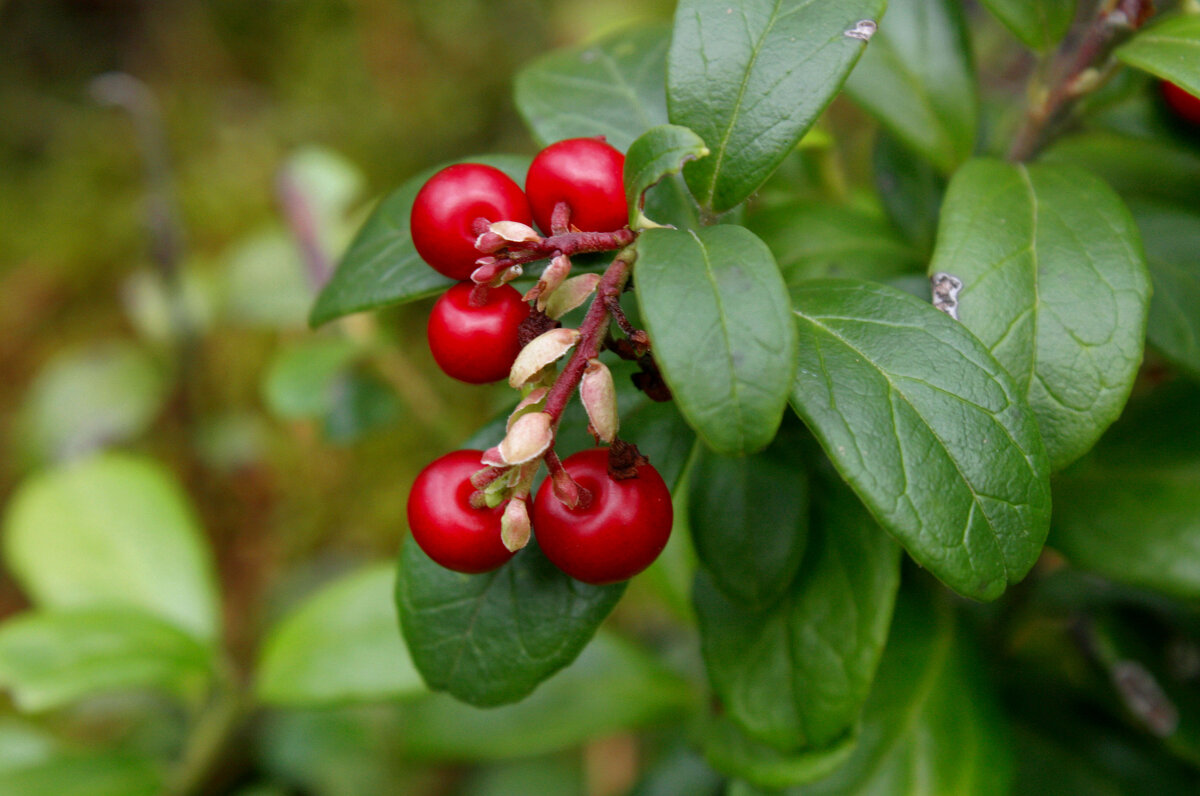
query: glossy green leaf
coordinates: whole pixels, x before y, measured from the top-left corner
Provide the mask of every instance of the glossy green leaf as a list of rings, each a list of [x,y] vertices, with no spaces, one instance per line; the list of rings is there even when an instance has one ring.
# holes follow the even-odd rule
[[[978,126],[979,101],[961,0],[889,0],[885,19],[846,83],[846,92],[915,151],[944,171],[948,172],[972,155]]]
[[[1139,201],[1130,203],[1130,208],[1139,227],[1154,288],[1149,310],[1146,338],[1174,364],[1185,370],[1195,378],[1200,378],[1200,255],[1200,211],[1163,204]]]
[[[850,735],[866,699],[886,640],[899,580],[899,547],[877,526],[852,493],[841,485],[829,485],[816,500],[808,554],[786,597],[767,609],[757,609],[723,595],[706,573],[697,576],[694,597],[708,675],[727,715],[753,738],[785,752],[828,747]]]
[[[1034,418],[1008,374],[966,328],[926,303],[892,288],[849,280],[819,280],[792,290],[800,335],[799,364],[790,400],[837,468],[882,525],[905,546],[913,558],[962,595],[991,600],[1026,573],[1038,557],[1047,532],[1050,508],[1047,459]]]
[[[854,277],[877,280],[921,270],[926,262],[915,248],[903,239],[885,219],[858,209],[814,200],[797,200],[773,207],[750,217],[746,225],[765,242],[776,256],[781,273],[789,287],[800,284],[809,279],[828,277]]]
[[[330,337],[311,339],[279,349],[267,369],[262,386],[263,398],[268,408],[278,417],[286,419],[319,417],[334,409],[336,381],[361,350],[359,345],[346,338]]]
[[[1008,370],[1036,415],[1052,469],[1060,469],[1087,451],[1119,414],[1128,396],[1142,358],[1150,286],[1137,227],[1121,200],[1100,180],[1082,170],[1060,166],[1006,164],[1000,161],[976,160],[963,167],[952,181],[943,204],[942,223],[929,273],[949,272],[964,283],[958,296],[958,317]]]
[[[1195,95],[1200,95],[1200,16],[1193,14],[1182,14],[1165,20],[1141,31],[1128,42],[1115,51],[1115,56],[1125,63],[1148,72],[1160,78],[1171,81]]]
[[[688,511],[695,550],[709,572],[713,583],[735,604],[764,608],[779,599],[791,584],[802,559],[808,537],[809,503],[808,475],[794,442],[782,432],[767,450],[743,457],[725,456],[700,448],[689,472]]]
[[[309,316],[309,324],[315,327],[348,314],[412,301],[437,294],[451,285],[452,281],[433,270],[417,255],[410,236],[410,218],[412,205],[419,190],[432,175],[450,163],[420,172],[383,199],[372,212],[348,248],[330,281],[322,289]],[[522,186],[530,160],[524,157],[509,155],[481,155],[456,162],[482,163],[501,169]]]
[[[108,444],[133,438],[147,429],[160,411],[167,392],[167,380],[149,353],[128,341],[111,341],[84,349],[62,353],[50,360],[34,379],[27,394],[18,432],[25,447],[35,460],[44,462],[72,458]]]
[[[1075,15],[1077,0],[983,0],[983,4],[1015,35],[1030,48],[1039,51],[1047,51],[1056,45],[1066,33]]]
[[[600,632],[572,664],[545,682],[537,691],[518,704],[482,709],[460,703],[444,695],[434,695],[404,706],[404,750],[409,755],[424,759],[476,760],[521,757],[572,747],[593,738],[677,716],[695,705],[695,696],[687,682],[642,652],[612,636]]]
[[[653,345],[656,360],[683,416],[710,448],[720,453],[743,454],[763,449],[773,437],[781,419],[795,363],[796,334],[788,313],[786,288],[769,249],[746,228],[722,224],[695,232],[661,229],[646,230],[639,238],[635,275],[640,311]]]
[[[16,796],[160,796],[164,791],[163,776],[159,766],[150,760],[122,754],[95,755],[63,752],[44,762],[4,772],[0,776],[0,793]]]
[[[441,568],[409,539],[402,547],[396,596],[404,638],[416,667],[429,687],[481,707],[517,701],[531,693],[537,685],[575,659],[624,592],[626,583],[595,587],[572,579],[548,561],[533,541],[499,570],[481,575],[468,575]]]
[[[206,641],[218,636],[218,610],[212,563],[187,497],[170,473],[155,461],[131,455],[112,453],[96,456],[34,476],[20,486],[8,506],[5,521],[4,551],[7,566],[36,605],[44,609],[127,608],[151,613]]]
[[[945,189],[945,181],[930,163],[918,157],[891,135],[883,134],[878,137],[873,154],[874,183],[888,216],[920,253],[924,265],[933,247],[936,235],[941,203]]]
[[[307,599],[267,634],[257,672],[257,696],[267,704],[297,706],[380,700],[415,696],[427,692],[400,636],[393,593],[396,574],[394,565],[371,565],[335,581]]]
[[[563,139],[604,135],[609,144],[625,152],[635,139],[651,128],[667,123],[665,84],[667,50],[671,33],[663,26],[655,25],[616,32],[591,43],[552,52],[534,60],[517,74],[514,84],[516,106],[539,144],[543,146]]]
[[[649,130],[638,138],[628,149],[624,167],[624,186],[630,214],[630,225],[635,228],[648,225],[642,209],[642,196],[666,176],[679,173],[685,163],[708,155],[709,151],[702,140],[688,128],[675,125],[660,125]]]
[[[770,176],[834,97],[866,46],[863,40],[845,35],[861,20],[879,20],[885,5],[885,0],[744,0],[735,4],[718,0],[682,0],[677,6],[673,39],[668,59],[668,105],[671,122],[692,128],[706,143],[713,154],[684,168],[687,183],[701,204],[720,213],[742,202]]]
[[[1131,406],[1089,456],[1060,475],[1054,483],[1055,511],[1050,543],[1078,567],[1099,573],[1118,582],[1160,590],[1188,600],[1200,598],[1200,426],[1194,421],[1200,411],[1200,387],[1181,381]]]
[[[1145,139],[1107,131],[1092,131],[1066,137],[1047,149],[1039,161],[1045,163],[1065,163],[1085,168],[1101,177],[1123,197],[1139,196],[1177,202],[1186,206],[1200,205],[1200,154],[1193,148],[1162,139]]]
[[[832,773],[850,757],[857,742],[857,730],[827,747],[785,752],[751,738],[730,719],[723,717],[709,722],[705,728],[704,747],[706,757],[716,769],[746,781],[732,784],[726,796],[738,793],[762,793],[757,788],[765,788],[771,793],[777,793],[779,789],[820,779]]]
[[[846,763],[828,778],[788,792],[797,796],[831,796],[835,794],[875,794],[879,796],[931,794],[970,794],[974,796],[1000,796],[1008,793],[1012,774],[1012,757],[996,701],[979,677],[981,667],[944,600],[933,606],[931,598],[902,594],[881,665],[865,709],[858,745]]]
[[[21,710],[38,711],[61,707],[88,696],[133,688],[159,688],[175,691],[189,691],[202,684],[209,673],[214,651],[178,628],[154,616],[131,610],[81,610],[66,612],[27,612],[0,624],[0,687],[9,690]]]

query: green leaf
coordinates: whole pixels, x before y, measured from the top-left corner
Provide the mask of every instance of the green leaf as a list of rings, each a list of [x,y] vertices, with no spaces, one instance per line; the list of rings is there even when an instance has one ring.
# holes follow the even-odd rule
[[[1156,24],[1138,33],[1127,43],[1116,49],[1115,54],[1121,61],[1176,84],[1194,95],[1200,95],[1200,16],[1193,14],[1182,14]]]
[[[203,684],[210,671],[214,651],[173,625],[141,611],[97,609],[66,612],[28,612],[0,624],[0,687],[9,689],[17,706],[22,710],[39,711],[61,707],[88,696],[125,689],[151,687],[186,693]]]
[[[997,704],[978,675],[982,667],[964,641],[945,602],[902,594],[876,681],[866,705],[858,745],[846,763],[828,778],[789,792],[798,796],[825,796],[835,794],[971,794],[975,796],[998,796],[1009,793],[1013,765]]]
[[[666,57],[670,36],[665,26],[655,25],[616,32],[591,43],[552,52],[533,61],[517,74],[514,83],[516,105],[538,144],[543,146],[563,139],[604,135],[611,145],[624,152],[645,130],[667,123],[665,87]]]
[[[949,172],[972,154],[979,124],[979,101],[961,0],[889,0],[886,18],[845,85],[848,93],[905,143],[944,172]]]
[[[138,346],[124,341],[111,341],[84,349],[61,354],[52,359],[36,376],[25,399],[20,431],[23,444],[36,461],[52,461],[72,458],[113,442],[130,439],[144,432],[161,410],[168,386],[163,374],[150,355]]]
[[[163,775],[150,760],[120,754],[98,755],[63,752],[42,763],[0,773],[0,793],[16,796],[160,796],[164,791]]]
[[[624,170],[624,185],[630,213],[630,225],[635,228],[651,225],[643,214],[642,203],[644,194],[666,176],[679,173],[685,163],[708,155],[709,151],[702,140],[688,128],[675,125],[660,125],[649,130],[638,138],[630,147],[626,155]]]
[[[730,719],[722,717],[708,723],[705,735],[705,755],[714,768],[754,784],[737,783],[730,786],[727,796],[737,793],[757,793],[755,786],[765,788],[775,793],[781,788],[821,779],[834,771],[850,757],[857,743],[857,730],[827,747],[790,752],[784,752],[759,742],[748,736]]]
[[[1189,600],[1200,597],[1200,429],[1194,421],[1200,408],[1200,386],[1180,381],[1139,402],[1132,402],[1123,416],[1088,457],[1060,475],[1054,484],[1055,510],[1050,543],[1076,565],[1119,582],[1158,590]]]
[[[1138,196],[1173,201],[1185,206],[1200,206],[1200,154],[1192,148],[1161,139],[1146,139],[1105,131],[1092,131],[1064,138],[1049,148],[1039,159],[1044,163],[1065,163],[1085,168],[1101,177],[1123,197]]]
[[[1066,33],[1075,15],[1076,0],[983,0],[983,4],[1015,35],[1032,50],[1047,51],[1054,47]]]
[[[256,328],[277,329],[303,329],[314,287],[306,271],[293,237],[280,225],[268,225],[234,244],[224,256],[221,290],[224,301],[224,311],[234,324]]]
[[[279,348],[267,369],[262,386],[264,404],[279,418],[292,419],[319,417],[331,411],[335,403],[335,389],[338,378],[361,351],[359,344],[346,338],[330,337],[305,340],[289,346]]]
[[[879,20],[885,5],[885,0],[745,0],[735,4],[720,0],[682,0],[677,6],[673,39],[668,59],[668,107],[671,122],[692,128],[706,143],[713,154],[688,165],[683,172],[689,186],[701,204],[719,213],[742,202],[769,177],[834,97],[865,47],[865,41],[844,35],[861,19]]]
[[[945,188],[945,181],[928,162],[913,155],[911,151],[892,136],[882,133],[877,139],[873,155],[874,178],[877,191],[890,219],[916,247],[923,264],[927,262],[935,240],[941,204]]]
[[[212,562],[187,497],[170,473],[155,461],[127,454],[101,454],[30,478],[20,486],[8,506],[5,518],[4,552],[9,569],[37,606],[47,609],[122,608],[141,610],[159,617],[203,640],[212,641],[218,636],[218,609]]]
[[[521,757],[573,747],[589,739],[678,716],[695,705],[695,696],[687,683],[636,648],[608,634],[600,633],[572,664],[546,681],[544,685],[521,703],[483,710],[457,702],[445,695],[434,695],[404,706],[404,749],[407,755],[424,759],[476,760]]]
[[[329,584],[301,604],[267,634],[257,672],[257,696],[266,704],[291,706],[314,705],[401,698],[425,693],[425,688],[401,639],[393,594],[396,572],[392,564],[372,565]]]
[[[314,327],[348,314],[412,301],[437,294],[454,283],[435,271],[422,260],[413,246],[409,229],[412,205],[419,190],[433,174],[450,164],[443,164],[419,173],[383,199],[370,215],[347,250],[333,276],[318,297],[309,317],[309,324]],[[527,157],[509,155],[482,155],[454,162],[484,163],[500,169],[521,185],[530,161]]]
[[[768,245],[776,257],[785,282],[790,287],[811,279],[825,277],[854,277],[879,280],[923,269],[926,261],[881,217],[858,209],[815,200],[796,200],[753,214],[746,225]]]
[[[767,607],[779,599],[791,584],[803,556],[808,536],[809,493],[808,477],[794,441],[782,432],[767,450],[744,457],[725,456],[700,448],[690,470],[687,509],[696,552],[711,576],[713,582],[732,602],[751,607]]]
[[[1103,182],[1082,170],[1061,166],[1011,164],[978,159],[964,166],[952,181],[944,201],[941,229],[929,273],[948,272],[963,281],[958,297],[958,317],[1008,370],[1036,415],[1052,468],[1060,469],[1087,451],[1122,410],[1141,362],[1150,288],[1137,227],[1121,201]]]
[[[1146,251],[1147,262],[1154,287],[1149,310],[1146,338],[1174,364],[1187,371],[1195,378],[1200,378],[1200,260],[1196,257],[1200,249],[1200,213],[1174,206],[1140,201],[1130,203],[1130,208],[1139,227]]]
[[[639,307],[659,365],[681,413],[709,447],[720,453],[743,454],[762,449],[771,441],[780,422],[795,364],[796,334],[788,316],[786,289],[769,249],[746,228],[722,224],[693,232],[652,228],[639,237],[635,275]]]
[[[874,522],[847,488],[831,484],[817,499],[807,556],[785,599],[765,610],[741,604],[718,591],[709,575],[698,574],[694,594],[704,657],[710,678],[728,716],[753,738],[786,752],[827,747],[851,735],[865,701],[886,640],[899,580],[899,548]]]
[[[978,599],[993,599],[1023,576],[1038,558],[1047,531],[1050,508],[1047,459],[1034,418],[1011,379],[980,342],[961,325],[924,302],[890,287],[848,280],[820,280],[792,290],[800,340],[800,356],[791,401],[835,465],[884,528],[894,535],[916,560],[958,593]]]
[[[602,587],[584,584],[565,575],[546,559],[533,541],[505,565],[490,574],[468,575],[447,570],[435,563],[410,539],[402,547],[396,593],[402,630],[414,663],[431,690],[445,691],[460,700],[482,707],[518,701],[533,691],[537,685],[576,658],[624,592],[625,582]]]

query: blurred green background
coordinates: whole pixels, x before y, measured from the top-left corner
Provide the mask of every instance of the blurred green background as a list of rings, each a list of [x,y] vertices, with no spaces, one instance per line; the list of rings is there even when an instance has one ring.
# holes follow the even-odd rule
[[[7,506],[22,483],[104,448],[133,452],[159,463],[182,484],[216,560],[232,677],[248,677],[268,629],[321,586],[372,561],[388,569],[404,533],[403,507],[411,479],[427,461],[459,444],[507,399],[504,390],[457,385],[436,370],[423,337],[429,301],[308,330],[305,316],[319,286],[375,199],[424,167],[475,152],[533,152],[534,146],[513,110],[510,79],[517,68],[538,54],[637,21],[668,20],[674,3],[660,0],[0,0],[0,506]],[[488,748],[486,732],[442,702],[412,706],[484,739],[474,752],[439,751],[436,727],[428,750],[403,757],[405,717],[388,707],[251,713],[239,735],[254,739],[221,760],[220,772],[198,778],[203,793],[616,793],[627,787],[639,766],[631,735],[500,766],[447,766],[445,760],[520,756],[512,748]],[[47,744],[65,742],[79,764],[75,785],[26,778],[25,793],[123,793],[133,787],[89,756],[94,749],[175,758],[191,720],[159,697],[124,695],[25,718],[0,694],[0,774]],[[635,587],[615,617],[632,632],[671,622],[669,601]],[[1,573],[0,620],[31,607],[10,573]],[[607,671],[629,664],[630,651],[606,641],[582,663]],[[613,719],[635,723],[663,713],[646,695],[627,695],[646,715]],[[530,733],[542,732],[535,704]]]

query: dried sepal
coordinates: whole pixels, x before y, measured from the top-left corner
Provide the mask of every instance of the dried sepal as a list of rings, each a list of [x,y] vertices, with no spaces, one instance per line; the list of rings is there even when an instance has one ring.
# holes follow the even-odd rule
[[[549,297],[545,302],[545,313],[555,319],[560,318],[568,312],[582,305],[595,290],[601,278],[600,274],[588,273],[567,279]]]
[[[531,227],[519,222],[508,220],[503,220],[492,223],[488,230],[509,242],[519,243],[534,242],[540,242],[543,238]]]
[[[553,439],[552,417],[544,412],[534,412],[520,416],[512,425],[505,437],[496,449],[504,463],[510,465],[523,464],[539,457],[548,449]]]
[[[523,301],[537,301],[537,309],[544,311],[548,300],[569,275],[571,268],[571,263],[568,257],[560,254],[554,257],[544,270],[536,285],[523,296]]]
[[[579,330],[569,328],[556,328],[543,333],[526,345],[519,353],[510,371],[509,384],[515,388],[520,388],[532,380],[542,369],[556,361],[563,356],[575,345],[579,338]]]
[[[609,368],[595,357],[588,361],[581,379],[579,389],[582,402],[588,417],[592,433],[601,441],[611,443],[615,437],[619,427],[619,421],[616,391],[613,377]]]
[[[506,424],[506,431],[510,429],[515,421],[521,416],[530,412],[539,410],[541,405],[549,391],[547,387],[538,387],[525,396],[516,406],[510,414]]]

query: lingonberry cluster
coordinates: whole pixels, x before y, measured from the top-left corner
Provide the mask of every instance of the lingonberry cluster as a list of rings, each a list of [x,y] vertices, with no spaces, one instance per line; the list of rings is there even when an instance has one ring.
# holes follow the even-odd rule
[[[498,168],[472,163],[453,165],[435,174],[417,193],[410,218],[415,250],[436,271],[458,281],[434,304],[427,330],[432,356],[446,374],[468,383],[489,383],[505,378],[523,395],[509,418],[505,438],[492,450],[457,450],[432,462],[419,475],[408,498],[407,517],[414,540],[437,564],[462,573],[483,573],[502,566],[535,534],[545,556],[569,576],[600,585],[626,580],[649,566],[665,546],[673,520],[670,491],[654,467],[632,445],[617,437],[618,421],[613,376],[597,356],[610,342],[628,357],[645,359],[650,345],[644,333],[634,329],[620,310],[619,296],[628,282],[635,234],[627,225],[629,215],[623,180],[624,155],[600,138],[575,138],[549,145],[533,159],[523,189]],[[563,410],[578,389],[595,441],[609,446],[580,451],[560,461],[553,445]],[[605,251],[619,252],[604,273],[570,276],[572,255]],[[511,284],[530,263],[549,260],[535,284],[523,296]],[[579,328],[563,328],[560,317],[593,299]],[[544,461],[549,473],[529,507],[534,480]],[[627,337],[614,344],[609,327],[614,320]]]

